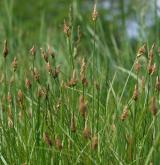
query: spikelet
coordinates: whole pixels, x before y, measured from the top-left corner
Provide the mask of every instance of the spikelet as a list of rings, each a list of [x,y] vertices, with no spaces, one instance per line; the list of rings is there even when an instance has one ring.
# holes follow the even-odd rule
[[[41,52],[41,54],[43,58],[45,61],[46,62],[48,62],[48,55],[46,51],[42,48],[40,48]]]
[[[38,90],[37,94],[38,98],[42,98],[44,95],[46,97],[47,94],[45,93],[47,93],[45,89],[43,87],[39,87],[41,88],[38,88]]]
[[[139,93],[137,84],[136,83],[133,94],[133,98],[136,102],[138,99]]]
[[[92,20],[95,21],[96,21],[98,16],[97,7],[95,3],[94,6],[92,14]]]
[[[17,64],[18,66],[17,62],[17,58],[15,56],[14,59],[12,63],[13,71],[15,72],[17,69]]]
[[[141,68],[141,65],[138,59],[135,64],[135,71],[138,73],[139,72]]]
[[[19,89],[18,92],[18,100],[20,103],[24,103],[23,102],[24,97],[21,89]]]
[[[83,131],[83,135],[85,139],[90,139],[91,137],[91,131],[89,127],[85,126],[84,130]]]
[[[153,75],[156,71],[156,64],[152,64],[150,60],[148,66],[148,73],[149,75]]]
[[[151,75],[156,71],[156,64],[154,64],[154,52],[155,44],[153,44],[149,52],[149,56],[148,69],[148,74]]]
[[[81,62],[80,74],[80,78],[83,85],[86,86],[88,85],[88,82],[86,78],[86,64],[84,58],[83,58]]]
[[[86,64],[84,58],[83,58],[81,62],[80,75],[81,80],[83,80],[85,78],[86,72],[85,74],[86,70]]]
[[[145,54],[146,50],[146,44],[143,44],[142,47],[139,48],[137,54],[137,58]]]
[[[128,117],[128,113],[129,111],[128,106],[125,106],[120,118],[121,118],[122,121],[126,120]]]
[[[76,71],[74,68],[72,75],[72,77],[68,83],[69,88],[70,87],[73,87],[77,84]]]
[[[8,43],[6,39],[4,42],[3,54],[4,58],[6,58],[9,52],[8,47]]]
[[[76,127],[75,116],[73,114],[71,121],[71,130],[72,132],[76,132]]]
[[[81,116],[85,118],[87,113],[87,105],[85,101],[83,96],[80,96],[79,103],[79,108],[80,114],[83,115]]]
[[[46,131],[43,135],[43,138],[46,144],[50,147],[52,147],[52,143],[51,138],[50,138],[48,133]]]
[[[70,37],[71,33],[70,31],[70,27],[66,22],[64,19],[64,28],[63,26],[64,33],[68,36],[66,37]]]
[[[25,83],[27,89],[31,89],[31,87],[32,85],[30,80],[26,78]]]
[[[156,97],[154,95],[151,99],[150,110],[152,112],[153,116],[156,116],[158,108],[157,107]]]
[[[95,150],[98,148],[98,136],[95,135],[92,139],[91,143],[91,147],[94,151]]]
[[[60,150],[63,148],[61,139],[59,138],[61,137],[57,137],[55,140],[55,144],[57,149]]]
[[[47,65],[47,69],[50,75],[51,75],[53,71],[52,70],[51,65],[48,61]]]
[[[39,82],[40,78],[40,75],[37,69],[35,67],[33,71],[33,76],[36,81]]]
[[[31,55],[35,58],[36,53],[36,49],[34,45],[33,45],[31,49],[30,50]]]
[[[60,65],[59,65],[53,70],[52,75],[54,79],[58,78],[59,74],[61,70],[60,69]]]
[[[55,56],[55,53],[51,47],[52,46],[48,45],[48,50],[47,51],[48,55],[52,57],[54,60]]]
[[[152,63],[153,62],[154,56],[154,52],[155,44],[154,42],[149,52],[149,59]]]

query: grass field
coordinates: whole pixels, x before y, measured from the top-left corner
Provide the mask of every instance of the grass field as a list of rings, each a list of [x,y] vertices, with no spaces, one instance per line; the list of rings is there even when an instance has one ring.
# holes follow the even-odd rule
[[[52,11],[52,7],[49,0],[42,1],[38,9],[46,8],[41,14],[38,22],[34,15],[34,11],[31,7],[30,15],[25,13],[27,11],[27,2],[21,9],[17,7],[18,1],[9,0],[4,0],[0,2],[1,7],[0,16],[0,48],[1,52],[0,63],[0,165],[30,165],[81,164],[87,165],[91,164],[114,165],[118,164],[123,165],[160,165],[160,119],[159,114],[160,100],[159,102],[160,84],[159,70],[160,62],[159,33],[159,18],[156,10],[153,10],[155,24],[149,28],[144,24],[143,19],[140,18],[140,30],[138,38],[132,40],[127,36],[125,27],[126,21],[123,8],[123,4],[124,0],[120,2],[121,11],[119,20],[122,22],[118,25],[102,19],[104,11],[100,10],[93,2],[86,12],[80,8],[81,5],[78,0],[70,3],[59,3],[55,1],[55,4],[61,4],[66,5],[64,12],[60,14],[57,8],[55,18],[51,19],[53,15],[46,17],[45,13],[47,9]],[[156,0],[154,0],[152,5],[156,8]],[[24,10],[24,15],[21,15],[21,10]],[[137,8],[137,17],[140,15]]]

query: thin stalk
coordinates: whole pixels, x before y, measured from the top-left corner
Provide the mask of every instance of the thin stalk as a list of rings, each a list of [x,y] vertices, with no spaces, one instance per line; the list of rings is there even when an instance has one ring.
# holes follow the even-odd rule
[[[155,35],[156,39],[156,43],[157,42],[158,30],[158,25],[159,27],[158,23],[158,19],[157,6],[157,0],[154,0],[154,10],[155,14],[154,12],[155,18],[155,31],[156,37]]]
[[[7,108],[7,62],[5,57],[4,60],[4,70],[5,74],[4,74],[5,88],[5,103],[4,108],[6,112]],[[3,123],[4,121],[5,123],[6,121],[6,123],[3,124],[6,124],[7,127],[7,117],[7,113],[4,113]],[[5,117],[5,115],[6,115],[6,116]]]
[[[94,83],[95,79],[95,71],[94,71],[96,67],[95,66],[95,46],[96,42],[95,38],[96,32],[96,21],[94,21],[94,31],[93,42],[93,46],[92,61],[92,98],[93,96],[92,101],[92,109],[93,113],[92,120],[92,132],[94,132],[94,122],[95,118],[94,120],[95,114],[95,110],[94,103],[95,105],[94,101],[95,97],[94,99],[95,95],[95,90],[94,85],[95,87]]]
[[[33,57],[32,66],[32,75],[33,73],[32,78],[32,88],[31,86],[32,90],[31,88],[31,93],[32,107],[32,113],[33,111],[33,105],[34,93],[33,89],[34,79],[34,67],[35,63],[34,65],[35,61],[35,57]]]
[[[72,37],[68,37],[68,43],[69,49],[70,59],[72,66],[73,71],[74,69],[74,61],[72,49],[71,38]]]
[[[37,112],[37,118],[36,131],[36,143],[39,148],[40,134],[40,97],[38,97],[38,101]]]
[[[99,107],[100,103],[99,105],[100,101],[100,94],[98,90],[97,95],[98,99],[97,104],[97,135],[99,131],[99,111],[100,105]]]

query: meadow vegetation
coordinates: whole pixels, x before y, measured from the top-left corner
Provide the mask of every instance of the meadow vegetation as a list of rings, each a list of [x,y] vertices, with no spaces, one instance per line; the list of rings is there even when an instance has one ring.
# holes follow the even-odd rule
[[[158,38],[155,31],[154,37],[150,38],[151,40],[130,41],[126,34],[122,24],[121,33],[117,36],[113,32],[107,33],[99,11],[96,4],[93,4],[86,18],[80,11],[78,1],[73,1],[68,8],[68,15],[65,14],[62,22],[56,28],[46,27],[44,21],[44,15],[40,23],[38,32],[31,31],[32,26],[28,25],[24,32],[23,25],[19,24],[12,18],[13,1],[3,1],[4,8],[0,17],[2,21],[0,24],[1,57],[0,66],[0,164],[9,165],[29,165],[70,164],[104,164],[112,165],[119,164],[123,165],[130,164],[142,164],[146,165],[151,164],[155,165],[160,163],[160,124],[159,110],[160,104],[159,100],[160,86],[159,65],[160,67],[160,51]],[[126,20],[122,14],[122,22]],[[158,22],[153,29],[158,27]],[[4,19],[3,14],[7,17]],[[60,18],[56,23],[62,19]]]

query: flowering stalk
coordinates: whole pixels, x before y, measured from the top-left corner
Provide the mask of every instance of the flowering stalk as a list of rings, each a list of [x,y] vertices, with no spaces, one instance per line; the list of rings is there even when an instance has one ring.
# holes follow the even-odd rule
[[[96,23],[98,15],[97,8],[96,10],[96,5],[95,3],[92,14],[93,28],[94,28],[93,31],[94,29],[93,41],[93,45],[92,60],[92,88],[93,86],[92,91],[92,98],[93,96],[92,101],[92,109],[93,113],[92,118],[92,133],[94,130],[94,122],[95,118],[94,120],[95,114],[95,108],[94,106],[95,102],[94,104],[95,95],[95,91],[94,87],[95,89],[95,83],[94,85],[95,79],[95,71],[94,71],[96,67],[95,64],[95,52],[96,38],[95,40],[96,32]]]

